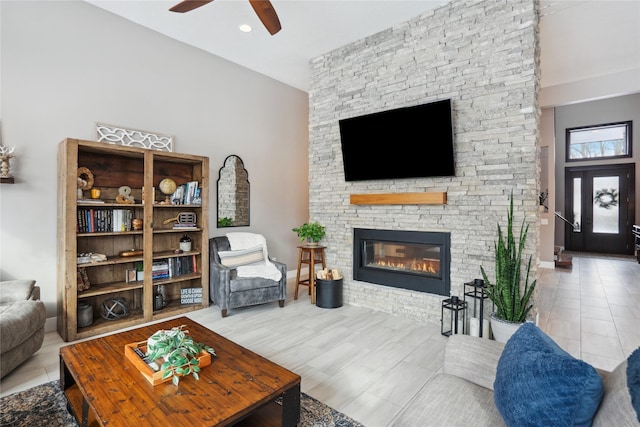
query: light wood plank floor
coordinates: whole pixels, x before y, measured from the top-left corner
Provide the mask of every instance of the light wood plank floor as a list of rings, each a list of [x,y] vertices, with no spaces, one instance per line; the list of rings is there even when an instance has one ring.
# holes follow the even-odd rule
[[[441,336],[439,324],[427,324],[350,305],[335,309],[322,309],[312,305],[304,291],[297,301],[293,301],[293,279],[288,282],[288,299],[284,308],[278,308],[276,303],[232,310],[230,316],[222,320],[216,306],[188,314],[192,319],[302,376],[302,391],[371,427],[393,425],[394,418],[441,368],[445,338]],[[540,326],[570,353],[599,368],[610,370],[640,345],[640,264],[629,258],[598,258],[576,255],[572,270],[542,269],[540,276]],[[0,397],[59,378],[58,349],[65,344],[56,333],[46,333],[44,346],[28,361],[0,381]]]

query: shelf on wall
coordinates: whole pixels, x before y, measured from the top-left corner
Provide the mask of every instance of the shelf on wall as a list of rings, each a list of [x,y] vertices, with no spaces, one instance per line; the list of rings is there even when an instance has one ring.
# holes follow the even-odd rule
[[[447,203],[447,192],[428,192],[420,193],[417,192],[413,193],[391,193],[369,194],[350,194],[350,203],[356,205],[402,205],[406,204],[421,205],[443,205]]]

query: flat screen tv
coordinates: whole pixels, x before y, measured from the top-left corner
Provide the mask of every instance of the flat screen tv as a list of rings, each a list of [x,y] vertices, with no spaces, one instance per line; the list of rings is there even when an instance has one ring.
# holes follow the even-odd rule
[[[357,181],[404,178],[455,176],[454,163],[453,130],[451,100],[447,99],[420,105],[395,109],[340,120],[339,125],[345,177],[345,181]]]

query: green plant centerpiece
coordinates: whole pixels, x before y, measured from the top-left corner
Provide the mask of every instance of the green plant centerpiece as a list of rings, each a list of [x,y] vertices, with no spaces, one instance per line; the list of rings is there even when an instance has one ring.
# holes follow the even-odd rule
[[[513,194],[511,194],[508,215],[506,237],[498,223],[498,240],[494,243],[495,257],[495,281],[491,283],[482,265],[481,272],[485,283],[487,295],[495,305],[496,311],[492,319],[492,327],[496,340],[505,342],[510,335],[501,338],[496,333],[493,318],[516,324],[512,328],[513,332],[525,321],[534,304],[530,303],[536,284],[536,279],[529,283],[532,259],[530,255],[526,267],[526,273],[523,284],[521,272],[523,252],[529,227],[523,219],[517,243],[513,231]]]
[[[199,380],[198,374],[201,370],[197,356],[204,350],[208,352],[213,356],[216,355],[214,349],[201,343],[196,343],[191,336],[188,335],[188,330],[183,330],[186,325],[182,325],[168,330],[160,330],[154,333],[147,341],[147,357],[152,361],[163,360],[159,370],[164,371],[162,379],[172,377],[172,381],[175,386],[178,386],[180,376],[185,376],[192,374],[195,379]]]
[[[321,225],[317,222],[309,222],[303,224],[299,227],[291,229],[296,232],[301,242],[307,241],[312,242],[316,244],[326,235],[325,227]]]

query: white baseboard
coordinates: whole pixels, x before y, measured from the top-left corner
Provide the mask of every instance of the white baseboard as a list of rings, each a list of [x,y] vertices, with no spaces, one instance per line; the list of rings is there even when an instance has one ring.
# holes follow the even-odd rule
[[[45,333],[58,331],[57,330],[57,316],[47,318],[45,324]]]
[[[297,270],[288,270],[287,273],[286,278],[289,279],[295,279],[297,275]],[[308,273],[309,268],[307,267],[302,267],[301,270],[301,276],[302,276],[306,277]]]
[[[539,267],[541,268],[554,269],[555,267],[555,263],[551,261],[542,261],[539,263]]]

